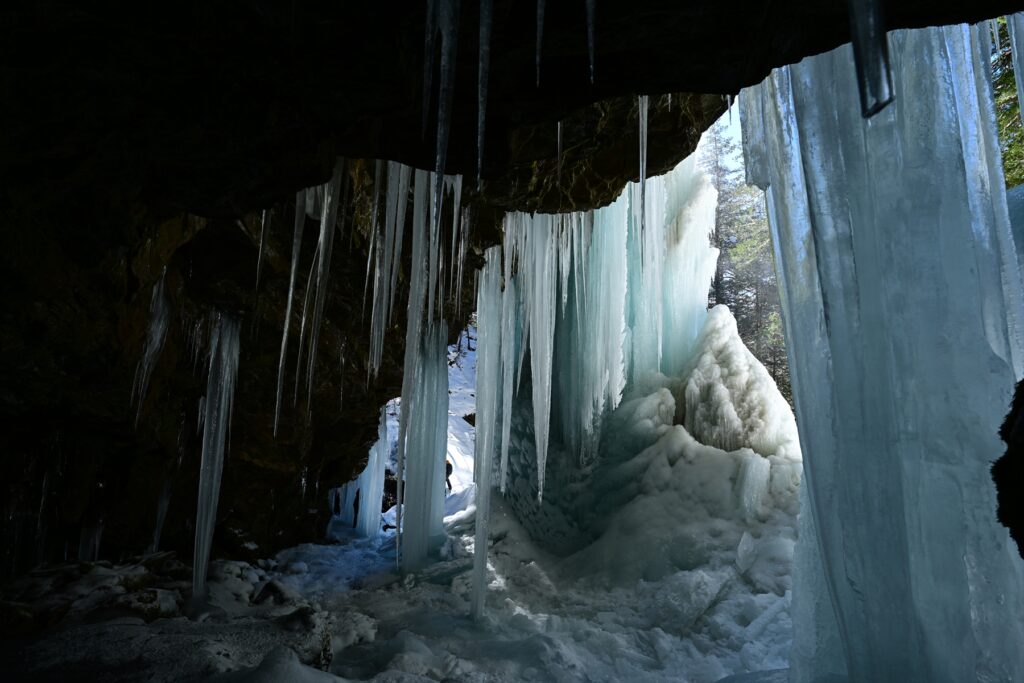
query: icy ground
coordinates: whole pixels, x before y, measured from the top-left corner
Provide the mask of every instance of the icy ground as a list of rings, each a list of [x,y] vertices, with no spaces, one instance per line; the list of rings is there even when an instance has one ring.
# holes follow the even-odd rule
[[[214,561],[211,579],[212,606],[186,617],[189,570],[168,553],[131,564],[57,567],[30,577],[5,592],[6,608],[55,615],[60,624],[42,639],[6,643],[0,668],[26,680],[267,681],[715,681],[734,674],[786,668],[791,637],[789,594],[800,461],[791,414],[764,370],[738,342],[732,316],[718,308],[709,315],[697,354],[681,379],[649,376],[625,398],[610,423],[626,446],[592,473],[590,509],[582,522],[593,541],[574,554],[560,558],[536,546],[499,495],[494,496],[487,615],[481,624],[468,616],[473,543],[472,426],[458,414],[473,411],[473,353],[452,366],[449,458],[454,462],[453,493],[446,501],[446,528],[450,536],[439,561],[418,574],[400,577],[394,568],[393,534],[372,541],[352,537],[348,529],[331,527],[332,544],[298,545],[254,566],[244,562]],[[711,445],[698,443],[676,415],[686,413],[685,425]]]

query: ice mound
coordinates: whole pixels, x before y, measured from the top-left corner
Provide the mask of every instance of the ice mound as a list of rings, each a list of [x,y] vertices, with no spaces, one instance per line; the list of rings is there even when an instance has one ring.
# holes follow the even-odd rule
[[[661,580],[677,572],[730,566],[757,591],[782,594],[789,589],[801,468],[799,443],[793,414],[766,370],[742,343],[729,309],[719,306],[710,311],[692,357],[680,378],[651,376],[607,418],[602,458],[579,502],[580,527],[588,531],[592,542],[563,560],[559,569],[562,579],[592,578],[617,586]],[[677,412],[676,395],[685,397],[685,425],[672,423]]]
[[[701,443],[730,451],[746,447],[764,456],[782,455],[799,460],[798,438],[795,421],[791,408],[779,392],[769,373],[743,343],[739,337],[734,317],[726,306],[720,305],[710,310],[696,345],[696,351],[685,371],[685,427]]]

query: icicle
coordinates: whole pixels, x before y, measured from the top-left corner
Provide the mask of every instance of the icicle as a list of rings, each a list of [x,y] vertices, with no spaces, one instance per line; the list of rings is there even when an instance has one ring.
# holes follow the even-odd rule
[[[153,370],[162,351],[170,321],[170,314],[165,292],[165,286],[166,266],[152,289],[150,305],[150,315],[145,344],[142,356],[137,366],[133,386],[132,396],[137,403],[136,417],[135,421],[137,426]]]
[[[673,98],[671,93],[670,92],[667,96],[667,106],[668,112],[672,112],[672,102]]]
[[[338,158],[331,179],[325,190],[318,252],[314,308],[310,331],[307,376],[307,417],[310,412],[316,362],[318,354],[319,338],[328,287],[332,250],[339,205],[340,193],[345,164],[344,159]]]
[[[561,179],[563,148],[563,123],[560,119],[557,124],[557,180],[560,186]]]
[[[397,498],[399,502],[404,500],[405,463],[407,448],[406,440],[410,429],[410,421],[417,412],[419,396],[418,384],[421,380],[421,354],[423,343],[423,320],[426,297],[425,278],[416,276],[410,280],[407,310],[406,343],[403,370],[402,397],[402,408],[399,421],[399,432],[397,456]],[[417,170],[415,176],[413,213],[412,270],[421,273],[427,270],[429,237],[428,233],[430,176],[428,172]],[[404,506],[400,504],[396,512],[396,539],[399,561],[402,562],[403,530],[402,519]]]
[[[515,373],[515,336],[517,305],[517,295],[515,281],[511,275],[511,269],[513,254],[509,251],[505,251],[504,266],[504,280],[505,286],[502,298],[501,325],[501,353],[502,417],[501,440],[500,487],[502,492],[506,492],[509,448],[510,444],[512,407]]]
[[[480,0],[479,67],[478,72],[478,87],[477,174],[477,181],[478,189],[482,181],[482,171],[485,135],[485,125],[489,69],[491,36],[493,17],[493,0]]]
[[[894,97],[886,33],[882,15],[881,0],[851,0],[848,4],[851,28],[851,41],[853,46],[863,118],[869,118],[883,109]]]
[[[310,318],[309,314],[313,305],[315,289],[313,286],[314,278],[318,266],[320,249],[318,245],[306,280],[307,284],[304,296],[297,356],[293,400],[293,407],[297,406],[302,374],[301,370],[303,366],[306,349],[308,345],[305,343],[310,325],[306,325]],[[312,414],[307,411],[307,419]]]
[[[1000,54],[1002,50],[998,18],[994,18],[989,21],[991,32],[992,45],[995,49],[996,54]]]
[[[469,210],[467,207],[462,213],[459,252],[457,270],[457,282],[455,291],[456,301],[456,310],[457,316],[461,309],[462,293],[464,277],[464,263],[468,249],[470,229]]]
[[[457,247],[457,240],[462,216],[461,201],[462,187],[463,181],[461,175],[454,177],[453,186],[454,190],[453,209],[453,219],[451,241],[451,266],[449,269],[449,289],[453,289],[458,258]]]
[[[439,101],[438,102],[438,118],[435,173],[439,180],[434,184],[434,200],[432,206],[434,228],[439,234],[442,209],[443,185],[441,181],[446,169],[448,146],[455,81],[455,71],[458,42],[458,26],[461,0],[440,0],[439,23],[442,39]]]
[[[476,620],[483,616],[487,582],[486,576],[491,485],[501,368],[502,346],[507,343],[507,338],[503,340],[502,299],[500,281],[502,274],[502,247],[496,246],[486,250],[486,262],[480,277],[477,295],[477,315],[478,347],[476,378],[476,434],[474,460],[474,476],[476,485],[475,547],[472,579],[471,614]]]
[[[239,354],[239,322],[219,312],[214,314],[211,332],[207,381],[204,409],[202,451],[195,531],[195,548],[193,574],[193,600],[206,600],[206,581],[218,502],[225,448],[228,443]]]
[[[536,9],[536,46],[535,51],[536,73],[536,87],[540,87],[542,44],[544,23],[545,5],[545,0],[537,0]]]
[[[542,501],[549,436],[553,346],[555,321],[557,281],[554,228],[552,216],[537,216],[540,221],[539,229],[532,230],[528,244],[529,259],[525,264],[530,273],[527,286],[530,303],[528,314],[530,322],[530,349],[535,438],[537,451],[538,499]]]
[[[596,0],[587,0],[586,4],[587,24],[588,48],[590,76],[590,82],[593,86],[595,82],[595,30],[596,8]]]
[[[648,120],[649,100],[648,95],[638,97],[639,145],[639,157],[640,161],[639,178],[640,204],[640,221],[639,225],[641,233],[644,231],[646,175],[647,169],[648,135]]]
[[[265,249],[265,243],[270,217],[270,211],[263,209],[261,217],[261,225],[259,249],[258,254],[255,290],[258,294]]]
[[[426,7],[424,38],[424,67],[423,90],[422,127],[421,135],[425,138],[428,124],[433,85],[434,63],[436,52],[436,43],[438,8],[438,0],[427,0]]]
[[[416,344],[414,403],[408,423],[405,476],[406,488],[404,496],[405,520],[401,538],[401,568],[406,572],[419,570],[427,564],[429,556],[443,543],[445,537],[443,527],[445,483],[445,456],[447,439],[448,403],[447,328],[443,322],[430,322],[422,340]],[[402,418],[410,412],[403,392]]]
[[[293,233],[292,258],[290,273],[288,295],[283,325],[282,339],[279,360],[273,433],[276,438],[279,423],[288,341],[298,264],[305,219],[304,202],[304,192],[300,191],[296,194],[295,213],[295,220]]]
[[[367,260],[362,310],[361,315],[361,323],[365,320],[366,304],[369,291],[369,285],[371,272],[379,272],[381,267],[380,258],[379,236],[380,228],[379,212],[380,190],[382,177],[383,163],[378,159],[375,163],[374,186],[374,194],[371,223],[371,238],[367,253]]]

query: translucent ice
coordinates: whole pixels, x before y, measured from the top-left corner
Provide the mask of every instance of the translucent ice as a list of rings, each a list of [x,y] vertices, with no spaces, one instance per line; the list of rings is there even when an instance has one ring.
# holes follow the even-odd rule
[[[1024,597],[1022,570],[994,516],[995,500],[988,473],[990,462],[1004,450],[996,434],[1016,379],[1021,376],[1020,275],[1009,230],[988,73],[986,28],[959,26],[890,33],[895,102],[866,123],[858,114],[858,88],[849,45],[773,72],[760,86],[743,91],[743,124],[749,177],[768,190],[768,207],[781,287],[788,350],[808,487],[807,529],[798,549],[793,681],[812,681],[831,674],[848,674],[851,680],[950,681],[1024,679],[1019,647],[1024,635],[1019,605]]]

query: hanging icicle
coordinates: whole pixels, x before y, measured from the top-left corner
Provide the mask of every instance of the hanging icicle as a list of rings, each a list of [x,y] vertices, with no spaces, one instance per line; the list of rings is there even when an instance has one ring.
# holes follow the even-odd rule
[[[279,422],[288,342],[299,256],[305,219],[304,192],[300,191],[296,194],[295,207],[295,219],[293,233],[292,256],[289,281],[289,287],[283,326],[281,348],[279,358],[273,433],[276,438]]]
[[[216,517],[224,456],[229,441],[230,427],[239,354],[239,321],[217,311],[212,317],[205,401],[202,402],[203,424],[202,450],[195,530],[195,545],[193,569],[193,600],[204,600],[207,596],[206,581]]]
[[[851,0],[848,4],[851,28],[851,36],[863,118],[869,118],[880,111],[891,102],[894,96],[886,33],[882,12],[881,0]]]
[[[596,10],[596,0],[586,0],[587,41],[588,43],[589,67],[590,82],[593,86],[595,82],[595,32]]]
[[[476,379],[476,411],[479,427],[476,432],[474,460],[474,476],[476,487],[475,543],[472,581],[471,614],[477,620],[483,616],[487,585],[486,574],[492,472],[500,383],[502,348],[509,340],[503,339],[501,279],[502,275],[502,247],[496,246],[487,250],[486,261],[479,280],[477,295],[478,343]]]
[[[545,8],[545,0],[537,0],[536,5],[536,37],[535,56],[536,78],[536,87],[540,88],[541,63],[543,36]]]
[[[482,179],[482,174],[485,134],[485,125],[489,69],[491,36],[493,17],[493,0],[480,0],[479,64],[478,73],[477,166],[477,185],[479,189]]]
[[[150,301],[149,318],[145,343],[142,355],[136,369],[132,392],[132,398],[136,403],[136,411],[135,422],[137,426],[152,373],[161,354],[170,322],[170,312],[165,291],[166,266],[153,288]]]

